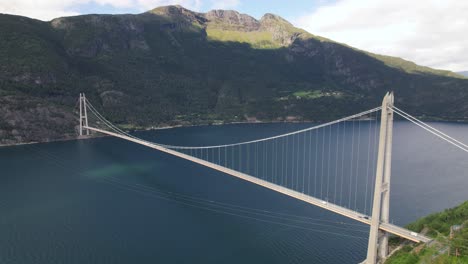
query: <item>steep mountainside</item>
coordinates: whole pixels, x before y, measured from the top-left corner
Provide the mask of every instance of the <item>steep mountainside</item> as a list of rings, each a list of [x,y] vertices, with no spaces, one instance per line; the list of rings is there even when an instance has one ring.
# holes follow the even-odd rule
[[[401,59],[368,53],[311,34],[295,27],[277,15],[266,14],[259,20],[234,11],[216,10],[204,14],[190,11],[179,6],[166,6],[136,15],[89,15],[59,18],[46,22],[10,15],[0,15],[0,144],[75,137],[76,105],[79,92],[85,92],[90,101],[115,123],[135,127],[181,124],[199,124],[251,120],[283,120],[288,119],[321,121],[345,115],[379,105],[383,94],[389,90],[395,91],[397,105],[415,114],[429,119],[468,120],[468,81],[453,73],[422,67]]]

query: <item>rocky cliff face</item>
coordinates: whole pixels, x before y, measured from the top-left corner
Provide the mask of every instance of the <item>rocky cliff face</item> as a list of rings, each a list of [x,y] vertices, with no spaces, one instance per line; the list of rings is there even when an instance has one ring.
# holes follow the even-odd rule
[[[59,18],[46,22],[16,16],[0,15],[0,133],[0,144],[69,138],[75,135],[77,95],[82,91],[113,122],[135,127],[143,127],[173,124],[200,124],[252,120],[287,120],[292,116],[297,120],[327,120],[378,105],[383,94],[389,90],[396,91],[397,104],[416,114],[433,119],[468,120],[468,81],[452,73],[425,68],[400,59],[366,53],[311,34],[294,26],[279,16],[267,13],[259,20],[236,11],[214,10],[204,14],[190,11],[180,6],[168,6],[154,9],[138,15],[89,15]]]
[[[272,14],[265,14],[260,21],[261,25],[260,29],[266,31],[271,32],[272,34],[273,40],[278,42],[284,46],[288,46],[292,44],[299,36],[304,35],[307,37],[308,33],[295,29],[292,24],[280,17],[276,15]]]
[[[224,25],[224,29],[230,30],[235,29],[233,30],[246,31],[257,31],[260,27],[260,23],[253,17],[230,10],[213,10],[205,14],[205,17],[208,19],[209,23]]]

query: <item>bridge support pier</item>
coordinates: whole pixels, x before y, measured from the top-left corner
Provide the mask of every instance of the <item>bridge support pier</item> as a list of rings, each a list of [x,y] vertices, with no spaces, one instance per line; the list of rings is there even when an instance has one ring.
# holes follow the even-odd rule
[[[368,245],[367,258],[363,263],[370,264],[383,263],[388,255],[388,233],[379,230],[380,224],[389,222],[389,207],[390,189],[391,167],[392,140],[393,126],[393,111],[392,109],[394,101],[393,93],[387,93],[384,98],[382,104],[379,144],[376,175],[371,222]]]
[[[84,93],[80,93],[79,102],[80,109],[79,126],[79,136],[83,136],[83,127],[88,127],[87,107],[86,106],[86,98]],[[89,129],[86,129],[86,135],[88,135],[90,134]]]

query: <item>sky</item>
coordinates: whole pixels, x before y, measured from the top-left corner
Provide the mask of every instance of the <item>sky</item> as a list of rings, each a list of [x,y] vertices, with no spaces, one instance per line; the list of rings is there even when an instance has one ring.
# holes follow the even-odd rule
[[[113,14],[128,13],[140,13],[162,5],[178,4],[195,11],[204,12],[214,9],[233,9],[250,15],[258,19],[265,13],[272,13],[280,15],[295,25],[308,31],[313,34],[325,37],[364,50],[380,54],[400,57],[430,67],[455,71],[468,71],[468,0],[462,0],[0,0],[0,13],[17,14],[47,21],[57,17],[93,13],[109,13]]]

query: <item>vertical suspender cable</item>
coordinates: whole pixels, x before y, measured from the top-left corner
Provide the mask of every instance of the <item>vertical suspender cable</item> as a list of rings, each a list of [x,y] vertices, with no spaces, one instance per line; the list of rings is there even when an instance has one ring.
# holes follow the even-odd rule
[[[272,142],[272,146],[273,150],[272,155],[272,182],[275,183],[276,181],[277,170],[276,165],[276,155],[277,151],[276,147],[277,139],[274,139]]]
[[[327,169],[327,200],[329,200],[329,193],[330,177],[330,173],[331,165],[330,167],[331,155],[331,138],[332,132],[331,134],[332,128],[331,124],[329,127],[329,133],[328,148],[328,152]]]
[[[377,111],[376,113],[374,129],[374,137],[373,156],[373,167],[372,171],[374,172],[376,171],[377,163],[378,139],[380,133],[380,130],[377,128],[379,127],[378,123],[378,119],[379,115]],[[373,201],[374,195],[375,179],[376,175],[374,175],[370,178],[372,178],[371,188],[370,197],[370,201]],[[369,203],[369,212],[371,212],[372,207],[372,203]]]
[[[324,167],[324,162],[325,144],[325,128],[323,128],[322,135],[322,146],[321,163],[321,180],[320,195],[320,199],[323,199],[323,185]]]
[[[303,169],[302,176],[302,193],[304,193],[305,189],[305,178],[306,158],[306,132],[304,132],[303,135],[303,140],[302,144],[303,150],[303,161],[302,165]]]
[[[262,164],[263,179],[264,177],[265,181],[267,176],[266,169],[266,164],[265,166],[266,160],[266,141],[264,141],[262,145],[263,146],[262,161],[263,166]]]
[[[297,191],[300,191],[299,167],[300,167],[299,163],[300,159],[300,139],[299,135],[301,134],[297,134],[297,145],[296,152],[297,150],[296,161],[296,186]]]
[[[340,196],[340,205],[342,205],[343,195],[343,189],[345,174],[344,166],[345,162],[345,157],[346,139],[346,121],[344,121],[343,124],[343,143],[341,163],[341,171]]]
[[[318,174],[317,176],[318,170],[318,135],[318,130],[315,130],[316,139],[315,142],[314,147],[315,145],[315,157],[314,180],[314,196],[317,197],[318,187],[317,189],[317,184]]]
[[[284,166],[285,156],[288,156],[285,153],[285,138],[282,138],[281,141],[281,181],[280,185],[283,185],[284,183]]]
[[[239,169],[238,171],[242,172],[242,145],[239,145]]]
[[[295,162],[295,158],[294,160],[295,154],[295,135],[292,135],[292,151],[291,168],[291,179],[292,187],[291,187],[294,191],[295,174],[294,176]]]
[[[369,126],[368,133],[368,138],[367,157],[366,176],[365,185],[365,189],[364,214],[367,214],[367,200],[368,194],[369,176],[370,157],[370,153],[371,137],[371,131],[372,115],[370,115],[370,119],[368,126]]]
[[[280,139],[276,139],[275,142],[276,146],[275,144],[275,160],[276,158],[275,165],[275,172],[276,170],[275,182],[278,183],[279,181],[279,174],[278,157],[278,143]]]
[[[234,146],[231,147],[232,151],[231,149],[232,157],[231,155],[232,165],[232,169],[236,168],[235,167],[235,155]]]
[[[286,154],[285,171],[285,187],[289,186],[288,185],[288,164],[289,158],[290,156],[288,151],[289,147],[289,139],[288,141],[289,136],[287,136],[286,139]]]
[[[334,197],[333,201],[336,205],[337,201],[337,188],[338,182],[337,184],[338,176],[338,161],[339,143],[339,137],[340,127],[340,123],[337,124],[337,129],[336,134],[337,134],[336,138],[336,142],[335,159],[335,173],[334,177],[335,181],[334,186]]]
[[[350,170],[349,190],[348,197],[348,208],[351,209],[352,186],[353,174],[354,170],[353,166],[354,160],[353,161],[354,153],[354,132],[355,124],[353,119],[352,121],[352,136],[351,145]]]
[[[259,177],[258,170],[259,172],[258,163],[258,142],[255,142],[255,177],[256,177],[260,178]]]
[[[247,158],[246,162],[247,164],[246,173],[250,175],[251,175],[250,168],[250,144],[247,144]]]
[[[308,149],[309,147],[308,154],[309,152],[308,159],[308,190],[307,192],[309,196],[310,194],[311,176],[311,156],[312,148],[311,150],[312,142],[312,133],[313,132],[309,131],[309,144]]]
[[[355,194],[354,209],[357,210],[357,205],[358,187],[359,168],[360,152],[360,138],[361,122],[359,117],[358,122],[358,135],[357,148],[356,167],[356,173],[355,190]]]

